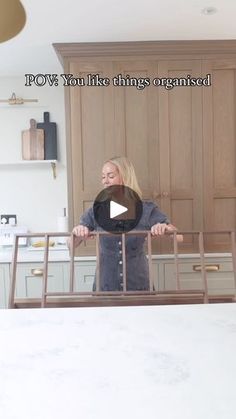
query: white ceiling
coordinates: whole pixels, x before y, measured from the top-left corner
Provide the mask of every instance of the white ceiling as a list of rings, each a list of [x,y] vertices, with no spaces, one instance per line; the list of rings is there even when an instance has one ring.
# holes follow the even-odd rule
[[[26,26],[18,36],[0,45],[0,76],[8,76],[21,75],[28,73],[60,72],[62,69],[52,45],[57,42],[91,42],[157,40],[236,39],[236,0],[146,0],[140,3],[136,0],[82,0],[22,0],[27,16]],[[207,7],[214,7],[219,11],[212,15],[205,15],[200,12]]]

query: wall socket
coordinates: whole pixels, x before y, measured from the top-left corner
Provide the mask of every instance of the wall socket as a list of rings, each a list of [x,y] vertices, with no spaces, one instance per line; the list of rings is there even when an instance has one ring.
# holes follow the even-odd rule
[[[5,219],[6,221],[7,222],[3,224],[9,224],[9,218],[14,218],[15,222],[15,226],[17,223],[17,217],[14,213],[13,215],[11,214],[2,214],[0,217],[0,221],[2,225],[2,220]]]

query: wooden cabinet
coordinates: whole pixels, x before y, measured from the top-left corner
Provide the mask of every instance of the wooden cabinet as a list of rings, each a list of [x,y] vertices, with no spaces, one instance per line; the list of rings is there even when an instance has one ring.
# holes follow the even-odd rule
[[[114,155],[127,155],[134,163],[145,198],[155,200],[162,209],[181,230],[208,230],[236,229],[235,207],[236,203],[236,177],[235,173],[236,161],[235,105],[236,101],[235,75],[236,63],[236,41],[185,41],[165,42],[141,42],[74,44],[56,44],[55,47],[61,59],[65,72],[86,78],[89,73],[98,74],[111,80],[119,74],[125,77],[148,78],[151,85],[140,89],[134,86],[114,86],[111,82],[108,87],[77,86],[65,87],[66,102],[67,132],[68,188],[69,193],[70,227],[78,223],[80,215],[90,205],[101,188],[100,177],[101,168],[104,160]],[[211,86],[177,87],[169,88],[153,86],[152,80],[156,77],[170,79],[185,77],[205,78],[209,74]],[[227,236],[207,236],[206,247],[208,251],[228,251]],[[195,238],[189,235],[179,249],[184,253],[198,251]],[[154,247],[154,252],[168,253],[168,245]],[[84,250],[84,254],[95,254],[94,245],[90,243]]]
[[[203,161],[204,181],[203,185],[204,207],[204,225],[206,230],[236,230],[236,116],[236,83],[235,79],[236,69],[236,58],[220,58],[212,60],[205,60],[203,63],[203,70],[211,75],[212,83],[211,87],[203,90],[203,151],[204,157]],[[213,248],[217,251],[224,251],[229,248],[230,239],[228,235],[216,236],[207,239],[207,248]]]
[[[163,89],[159,89],[159,136],[158,138],[160,150],[159,157],[160,179],[160,188],[161,192],[160,201],[160,205],[163,211],[168,214],[173,223],[181,230],[201,230],[204,228],[203,223],[203,206],[202,185],[203,181],[202,160],[202,89],[198,87],[193,88],[181,86],[169,90]],[[189,75],[196,78],[202,75],[201,68],[201,60],[175,60],[161,61],[159,64],[159,73],[161,77],[166,77],[170,79],[185,77]],[[190,252],[198,249],[195,245],[195,238],[192,236],[185,236],[184,243],[181,247]]]
[[[144,198],[156,200],[160,196],[161,188],[160,181],[159,158],[160,152],[158,138],[158,89],[151,85],[142,89],[138,89],[139,83],[136,87],[132,86],[117,86],[113,88],[114,104],[114,130],[112,140],[115,144],[116,148],[116,155],[127,155],[133,163],[135,167]],[[152,80],[158,72],[158,64],[156,61],[140,59],[134,60],[120,61],[113,61],[113,73],[117,75],[127,75],[134,80],[138,80],[141,86],[144,79],[148,79]]]

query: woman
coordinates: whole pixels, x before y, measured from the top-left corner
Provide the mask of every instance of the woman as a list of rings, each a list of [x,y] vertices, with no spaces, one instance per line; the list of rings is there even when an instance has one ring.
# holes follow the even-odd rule
[[[122,291],[123,287],[122,244],[120,234],[100,236],[100,290],[105,291]],[[145,236],[126,235],[126,272],[127,290],[149,290],[149,280],[148,263],[144,248]],[[142,195],[132,163],[125,157],[115,157],[105,162],[102,169],[102,182],[104,189],[113,185],[122,185],[127,186],[133,190],[141,199]],[[143,210],[141,218],[135,230],[150,230],[153,236],[160,236],[165,234],[165,232],[172,232],[177,229],[171,224],[168,219],[158,208],[155,203],[148,201],[143,201]],[[80,222],[72,231],[75,236],[75,246],[78,246],[82,241],[87,239],[92,235],[92,231],[102,231],[102,229],[97,223],[94,216],[93,207],[90,207],[81,217]]]

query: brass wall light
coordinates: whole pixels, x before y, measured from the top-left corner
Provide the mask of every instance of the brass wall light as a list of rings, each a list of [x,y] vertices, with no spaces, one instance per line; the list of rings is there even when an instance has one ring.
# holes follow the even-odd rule
[[[18,34],[23,28],[25,24],[26,20],[26,14],[24,8],[19,0],[0,0],[0,42],[4,42],[12,38]]]

